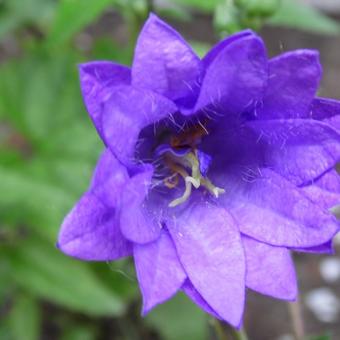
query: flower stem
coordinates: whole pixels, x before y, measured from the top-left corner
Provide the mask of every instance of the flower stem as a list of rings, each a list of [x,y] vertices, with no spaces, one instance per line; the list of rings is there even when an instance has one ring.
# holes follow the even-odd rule
[[[233,335],[235,339],[236,340],[248,340],[248,337],[244,329],[242,328],[239,330],[233,329]]]
[[[297,300],[298,301],[289,303],[289,310],[292,324],[293,328],[294,336],[296,340],[300,340],[304,339],[305,335],[304,328],[304,324],[301,312],[301,309],[299,301]]]
[[[221,323],[217,319],[213,318],[212,318],[211,322],[215,332],[216,338],[219,340],[229,340],[229,338],[225,333]]]
[[[219,340],[248,340],[247,334],[243,328],[239,330],[236,329],[232,327],[228,326],[225,328],[222,323],[218,320],[216,319],[212,319],[212,325],[214,329],[216,337]]]

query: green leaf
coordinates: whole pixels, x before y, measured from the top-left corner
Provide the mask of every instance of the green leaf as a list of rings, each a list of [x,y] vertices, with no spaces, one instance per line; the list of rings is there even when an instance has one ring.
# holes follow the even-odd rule
[[[71,193],[64,191],[59,188],[34,177],[28,173],[18,169],[13,169],[0,167],[0,207],[4,210],[8,210],[17,217],[18,222],[30,223],[41,233],[47,236],[51,239],[55,239],[58,229],[63,217],[76,201],[76,197],[72,196]]]
[[[187,6],[192,8],[200,10],[204,12],[211,13],[213,12],[220,1],[221,0],[208,0],[210,1],[204,0],[172,0],[175,2],[181,5]]]
[[[61,340],[94,340],[98,338],[97,332],[95,328],[90,326],[78,325],[71,325],[71,327],[68,327],[64,332],[62,338],[61,336]]]
[[[332,340],[332,338],[331,334],[327,333],[327,334],[320,335],[318,336],[314,336],[310,337],[310,340]]]
[[[22,294],[17,294],[15,297],[13,309],[12,309],[10,314],[9,319],[10,328],[13,339],[18,340],[34,340],[39,339],[39,337],[41,326],[41,317],[40,308],[36,299],[30,295]]]
[[[199,57],[203,58],[205,54],[209,51],[211,47],[208,43],[197,41],[190,41],[190,44]]]
[[[184,294],[181,293],[165,303],[159,306],[149,314],[146,318],[147,323],[149,324],[159,331],[162,336],[167,340],[185,340],[189,339],[202,340],[207,339],[208,332],[207,317],[205,313],[191,302]]]
[[[27,24],[32,24],[42,28],[46,26],[51,20],[55,6],[55,0],[7,0],[4,5],[5,9],[0,18],[0,39],[12,31],[18,29]]]
[[[340,31],[340,26],[337,22],[323,14],[319,11],[307,5],[305,5],[294,0],[282,0],[279,8],[275,15],[267,22],[270,24],[275,25],[292,27],[317,33],[330,34],[338,34]]]
[[[49,44],[58,44],[63,43],[70,39],[78,32],[97,19],[103,12],[103,11],[116,2],[113,0],[61,0],[58,5],[55,19],[52,26],[48,39]]]
[[[12,268],[16,268],[12,272],[13,278],[18,285],[37,296],[76,311],[95,316],[121,315],[124,311],[125,307],[123,301],[113,290],[109,290],[106,286],[101,283],[87,264],[70,258],[61,253],[54,245],[47,242],[43,238],[31,237],[30,240],[23,242],[11,253]]]

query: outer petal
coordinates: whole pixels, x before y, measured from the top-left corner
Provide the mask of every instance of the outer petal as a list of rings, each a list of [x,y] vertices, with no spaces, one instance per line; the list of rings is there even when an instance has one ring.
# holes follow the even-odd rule
[[[169,230],[177,249],[180,260],[191,282],[206,302],[225,320],[235,326],[239,325],[243,314],[245,289],[244,287],[245,273],[244,255],[239,233],[234,221],[225,210],[203,202],[199,204],[194,202],[191,206],[184,206],[184,210],[168,221]]]
[[[268,84],[261,108],[257,109],[257,115],[260,119],[293,118],[304,117],[308,116],[310,105],[315,95],[318,88],[321,76],[321,67],[319,61],[319,52],[312,50],[298,50],[291,52],[285,53],[273,59],[269,63],[269,79]]]
[[[305,187],[302,189],[305,195],[312,201],[316,204],[325,209],[330,209],[335,206],[339,204],[340,204],[340,196],[339,192],[338,194],[331,192],[322,189],[316,185],[312,185]]]
[[[303,191],[269,169],[259,169],[256,177],[253,177],[251,182],[240,179],[240,175],[236,169],[233,176],[230,172],[226,177],[228,182],[224,186],[228,194],[220,196],[219,201],[229,209],[238,222],[241,232],[255,239],[275,246],[294,247],[313,247],[327,242],[332,238],[339,228],[338,223],[332,214],[315,204],[303,195]]]
[[[149,188],[151,184],[151,180],[153,173],[152,167],[148,167],[142,172],[132,177],[125,187],[121,197],[121,204],[122,206],[120,220],[121,230],[124,236],[129,240],[136,243],[142,243],[140,244],[151,242],[158,238],[162,229],[162,224],[158,216],[153,213],[153,211],[149,211],[145,203],[144,203],[148,194]]]
[[[219,54],[219,53],[223,52],[227,45],[228,45],[237,40],[247,36],[255,36],[254,32],[248,29],[247,29],[227,37],[219,42],[206,54],[202,60],[203,71],[203,73],[215,59]]]
[[[118,259],[118,258],[131,255],[132,251],[130,243],[122,236],[119,227],[119,223],[117,215],[117,210],[114,208],[109,208],[100,201],[94,194],[89,192],[85,194],[64,220],[60,231],[57,246],[66,254],[84,260],[105,261]]]
[[[117,160],[109,149],[105,149],[100,158],[95,169],[91,182],[90,189],[104,204],[110,207],[117,207],[120,199],[120,195],[129,179],[129,177],[126,168],[121,164]]]
[[[340,194],[340,176],[337,171],[336,169],[332,169],[316,180],[313,184],[321,188],[321,189],[329,191],[335,193]]]
[[[176,106],[169,100],[162,96],[147,90],[140,90],[129,86],[116,87],[109,100],[106,101],[103,107],[102,119],[103,133],[103,137],[106,143],[116,157],[125,164],[132,164],[134,161],[134,153],[136,144],[141,130],[148,125],[156,122],[168,116],[177,110]]]
[[[151,13],[149,18],[145,24],[137,42],[132,69],[132,81],[133,85],[155,91],[173,100],[179,99],[193,94],[193,87],[195,87],[197,79],[199,75],[199,59],[195,54],[191,48],[175,30]]]
[[[198,292],[189,280],[187,279],[182,286],[182,289],[189,298],[197,305],[203,310],[207,313],[218,319],[222,319],[221,318],[208,304]]]
[[[79,65],[80,82],[83,98],[88,112],[100,135],[102,131],[101,122],[101,104],[111,95],[113,87],[120,85],[126,85],[130,84],[131,78],[129,68],[125,66],[106,61],[99,62],[91,62]]]
[[[302,189],[304,192],[311,200],[325,209],[329,209],[336,205],[340,204],[340,177],[336,170],[332,169],[323,175],[311,184],[304,187]]]
[[[324,119],[323,122],[329,125],[334,129],[336,129],[340,134],[340,115],[336,115],[330,118]]]
[[[315,120],[295,119],[283,120],[252,121],[247,124],[259,134],[258,143],[264,143],[268,149],[265,152],[265,161],[268,166],[297,185],[304,185],[311,182],[327,171],[334,167],[336,163],[340,160],[340,134],[336,131],[326,124]]]
[[[118,214],[119,206],[119,197],[128,179],[126,170],[114,157],[107,148],[100,158],[93,176],[90,188],[66,217],[63,222],[59,235],[58,242],[58,246],[62,251],[71,256],[86,260],[99,260],[103,261],[116,259],[121,257],[130,255],[132,251],[130,243],[123,237],[120,231]]]
[[[288,249],[281,247],[275,247],[255,240],[243,235],[242,240],[246,256],[246,285],[247,287],[260,293],[284,300],[295,300],[297,295],[297,284],[293,261],[292,260]]]
[[[215,108],[219,108],[230,113],[238,114],[248,110],[252,110],[257,102],[262,100],[264,90],[267,79],[267,62],[265,48],[261,39],[254,35],[247,35],[244,37],[236,40],[229,44],[221,51],[215,57],[211,62],[205,73],[202,83],[201,90],[194,111],[198,111],[206,107]]]
[[[138,280],[143,296],[143,316],[147,313],[156,305],[165,301],[175,294],[182,285],[186,278],[186,275],[180,262],[179,261],[173,242],[168,234],[168,232],[164,230],[157,241],[144,245],[134,244],[134,257]]]
[[[304,248],[292,248],[291,250],[298,252],[310,253],[323,254],[334,254],[334,248],[332,242],[332,240],[329,241],[325,243],[314,247]]]
[[[340,116],[340,101],[334,99],[324,98],[315,98],[312,103],[310,111],[310,117],[314,119],[321,120],[332,118],[334,116]]]

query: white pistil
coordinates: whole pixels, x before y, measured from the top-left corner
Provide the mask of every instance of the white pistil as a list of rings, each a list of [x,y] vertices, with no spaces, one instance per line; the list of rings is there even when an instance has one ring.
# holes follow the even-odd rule
[[[220,196],[218,195],[225,193],[225,190],[222,188],[217,187],[213,185],[211,181],[207,178],[204,178],[200,181],[202,181],[202,186],[203,186],[212,194],[217,198]]]
[[[169,157],[167,160],[167,164],[174,174],[178,174],[184,179],[185,183],[185,190],[182,196],[174,200],[169,203],[169,207],[175,207],[187,201],[191,194],[192,190],[192,186],[197,189],[201,186],[205,187],[209,192],[217,198],[220,196],[218,195],[225,193],[225,189],[214,186],[211,181],[207,178],[203,177],[200,171],[199,162],[196,154],[189,152],[186,156],[182,158],[178,157]],[[175,187],[176,185],[171,187],[168,183],[173,175],[165,179],[165,185],[171,188]],[[192,176],[189,175],[183,167],[190,167]]]
[[[184,203],[190,197],[192,189],[192,182],[187,179],[191,177],[186,177],[185,180],[185,190],[182,196],[174,200],[169,203],[169,207],[175,207],[180,204]]]

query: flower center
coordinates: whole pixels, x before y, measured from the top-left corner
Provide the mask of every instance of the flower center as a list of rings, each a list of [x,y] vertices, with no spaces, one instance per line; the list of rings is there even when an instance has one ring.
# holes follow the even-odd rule
[[[193,186],[196,189],[203,186],[209,192],[217,198],[221,194],[225,192],[225,190],[214,185],[206,176],[212,157],[197,148],[197,147],[201,142],[203,137],[209,134],[208,132],[203,124],[200,123],[176,135],[171,135],[169,144],[160,144],[155,151],[156,155],[162,157],[165,165],[172,174],[163,180],[165,186],[170,189],[177,187],[181,178],[184,182],[185,188],[183,195],[180,197],[175,199],[169,203],[169,207],[175,207],[187,201],[191,194]]]

